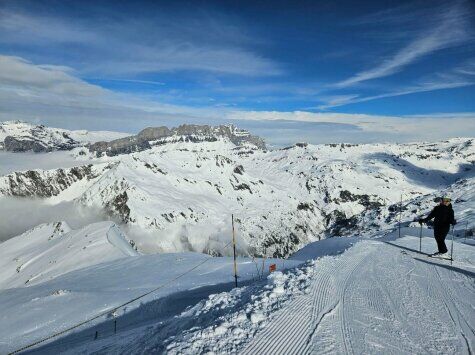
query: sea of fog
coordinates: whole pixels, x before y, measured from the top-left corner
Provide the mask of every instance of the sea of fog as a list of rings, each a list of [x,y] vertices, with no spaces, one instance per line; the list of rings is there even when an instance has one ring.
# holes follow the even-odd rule
[[[42,169],[49,170],[47,169],[67,168],[90,163],[90,160],[86,160],[82,161],[72,156],[70,151],[58,151],[47,153],[34,153],[30,152],[22,153],[16,153],[0,151],[0,176],[8,174],[15,171],[22,171],[36,169]]]

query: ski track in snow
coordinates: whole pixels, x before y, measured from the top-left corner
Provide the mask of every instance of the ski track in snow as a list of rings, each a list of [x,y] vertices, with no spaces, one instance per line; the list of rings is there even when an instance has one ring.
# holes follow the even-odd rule
[[[320,274],[312,283],[314,301],[311,313],[306,306],[309,302],[298,297],[273,320],[266,329],[243,350],[244,354],[356,353],[416,353],[473,354],[475,342],[473,301],[475,293],[473,275],[461,273],[445,264],[426,261],[419,254],[416,258],[400,252],[396,247],[381,243],[365,241],[349,251],[330,269],[322,268]],[[337,277],[334,270],[339,270]],[[417,240],[412,238],[415,246]]]

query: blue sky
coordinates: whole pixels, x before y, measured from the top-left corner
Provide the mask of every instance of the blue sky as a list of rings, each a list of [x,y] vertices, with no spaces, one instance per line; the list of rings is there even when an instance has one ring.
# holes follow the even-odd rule
[[[135,132],[144,126],[164,124],[170,126],[182,123],[234,123],[264,135],[276,146],[303,139],[315,143],[333,141],[381,141],[434,139],[473,134],[475,127],[475,4],[471,1],[259,1],[190,1],[186,2],[132,1],[0,1],[0,119],[21,119],[69,128],[105,129]]]

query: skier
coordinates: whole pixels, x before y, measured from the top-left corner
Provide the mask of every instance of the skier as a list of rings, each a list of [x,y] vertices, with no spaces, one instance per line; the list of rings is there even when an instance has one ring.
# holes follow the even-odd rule
[[[454,212],[451,203],[451,198],[445,196],[440,199],[440,204],[435,207],[426,218],[419,219],[419,224],[425,223],[434,218],[434,236],[436,240],[438,248],[438,251],[430,256],[434,256],[444,258],[450,258],[445,242],[446,235],[447,235],[450,229],[450,225],[455,225],[456,221],[454,217]]]

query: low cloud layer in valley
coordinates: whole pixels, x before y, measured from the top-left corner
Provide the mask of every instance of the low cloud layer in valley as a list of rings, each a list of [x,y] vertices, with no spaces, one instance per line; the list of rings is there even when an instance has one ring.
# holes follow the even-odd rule
[[[54,205],[49,204],[39,199],[8,197],[2,197],[0,200],[0,242],[5,241],[22,233],[40,224],[49,222],[66,221],[71,228],[76,229],[91,223],[111,219],[106,215],[100,209],[91,207],[85,207],[72,202],[64,202]]]

